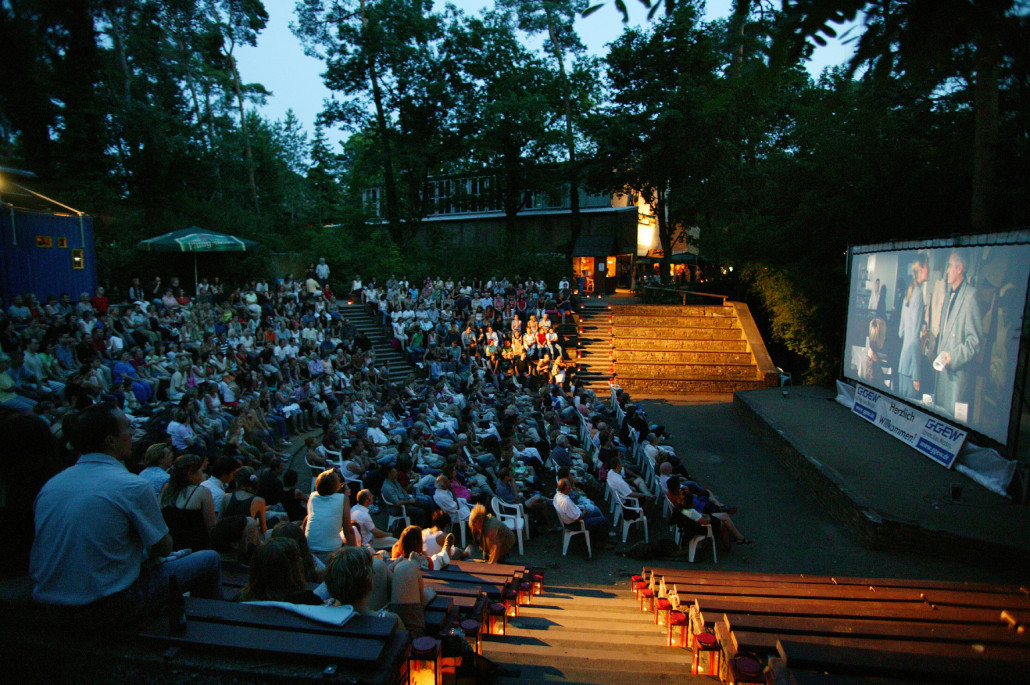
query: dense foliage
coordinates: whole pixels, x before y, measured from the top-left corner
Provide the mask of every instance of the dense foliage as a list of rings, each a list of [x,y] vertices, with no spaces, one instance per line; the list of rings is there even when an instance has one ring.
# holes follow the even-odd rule
[[[521,273],[526,276],[562,271],[561,245],[545,246],[548,255],[519,254],[516,218],[526,189],[549,189],[562,182],[598,190],[632,190],[656,207],[666,254],[683,226],[695,226],[717,290],[749,299],[766,331],[817,380],[835,374],[843,318],[846,245],[1009,228],[1029,223],[1025,189],[1030,188],[1030,36],[1026,2],[1009,0],[843,0],[735,1],[730,18],[705,23],[700,1],[651,2],[653,23],[623,32],[602,62],[584,53],[576,32],[576,16],[593,10],[578,0],[498,0],[496,10],[473,18],[425,0],[298,0],[295,7],[294,33],[326,64],[325,83],[336,95],[315,131],[305,132],[293,116],[271,122],[256,111],[268,93],[238,68],[237,49],[258,43],[268,17],[261,0],[8,0],[0,4],[0,165],[33,171],[32,186],[96,216],[102,280],[115,288],[135,273],[188,271],[189,261],[143,256],[133,247],[142,238],[194,224],[259,240],[268,251],[240,261],[202,255],[200,263],[233,278],[287,271],[325,255],[337,276]],[[458,250],[424,219],[434,208],[432,178],[455,174],[490,176],[490,204],[507,215],[508,239],[500,250]],[[813,80],[801,66],[811,47],[851,20],[858,21],[855,61]],[[364,191],[379,186],[381,221],[372,222]],[[335,150],[322,127],[336,127],[350,137]]]

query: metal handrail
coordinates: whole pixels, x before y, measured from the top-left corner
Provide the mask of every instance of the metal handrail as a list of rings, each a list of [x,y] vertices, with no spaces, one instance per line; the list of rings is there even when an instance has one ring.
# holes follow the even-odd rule
[[[644,290],[653,290],[657,292],[668,292],[680,294],[682,297],[684,307],[686,304],[686,299],[687,295],[695,295],[709,297],[720,298],[724,306],[729,296],[698,291],[682,290],[678,288],[672,288],[656,286],[649,286],[645,285]]]

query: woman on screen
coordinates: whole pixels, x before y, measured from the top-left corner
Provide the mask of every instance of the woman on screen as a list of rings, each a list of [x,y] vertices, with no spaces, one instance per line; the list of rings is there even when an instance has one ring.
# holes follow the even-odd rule
[[[908,286],[900,318],[899,336],[902,342],[898,370],[899,386],[897,390],[902,398],[921,400],[921,365],[920,336],[924,315],[924,307],[922,284],[927,280],[929,271],[926,253],[919,252],[912,262],[913,277]]]

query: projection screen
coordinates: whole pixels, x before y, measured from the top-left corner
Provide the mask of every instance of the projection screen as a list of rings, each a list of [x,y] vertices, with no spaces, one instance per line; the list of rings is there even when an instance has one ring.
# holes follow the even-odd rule
[[[851,275],[843,367],[843,375],[1006,444],[1007,440],[1030,268],[1030,230],[913,243],[854,246],[849,251]]]

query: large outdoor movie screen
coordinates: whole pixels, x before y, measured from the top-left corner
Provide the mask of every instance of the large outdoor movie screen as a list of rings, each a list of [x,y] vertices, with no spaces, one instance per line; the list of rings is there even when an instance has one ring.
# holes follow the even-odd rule
[[[1003,443],[1007,442],[1013,389],[1030,267],[1030,234],[1023,232],[966,238],[961,246],[940,240],[925,244],[907,243],[902,250],[890,245],[855,247],[851,250],[851,276],[843,375],[887,394],[904,399]]]

